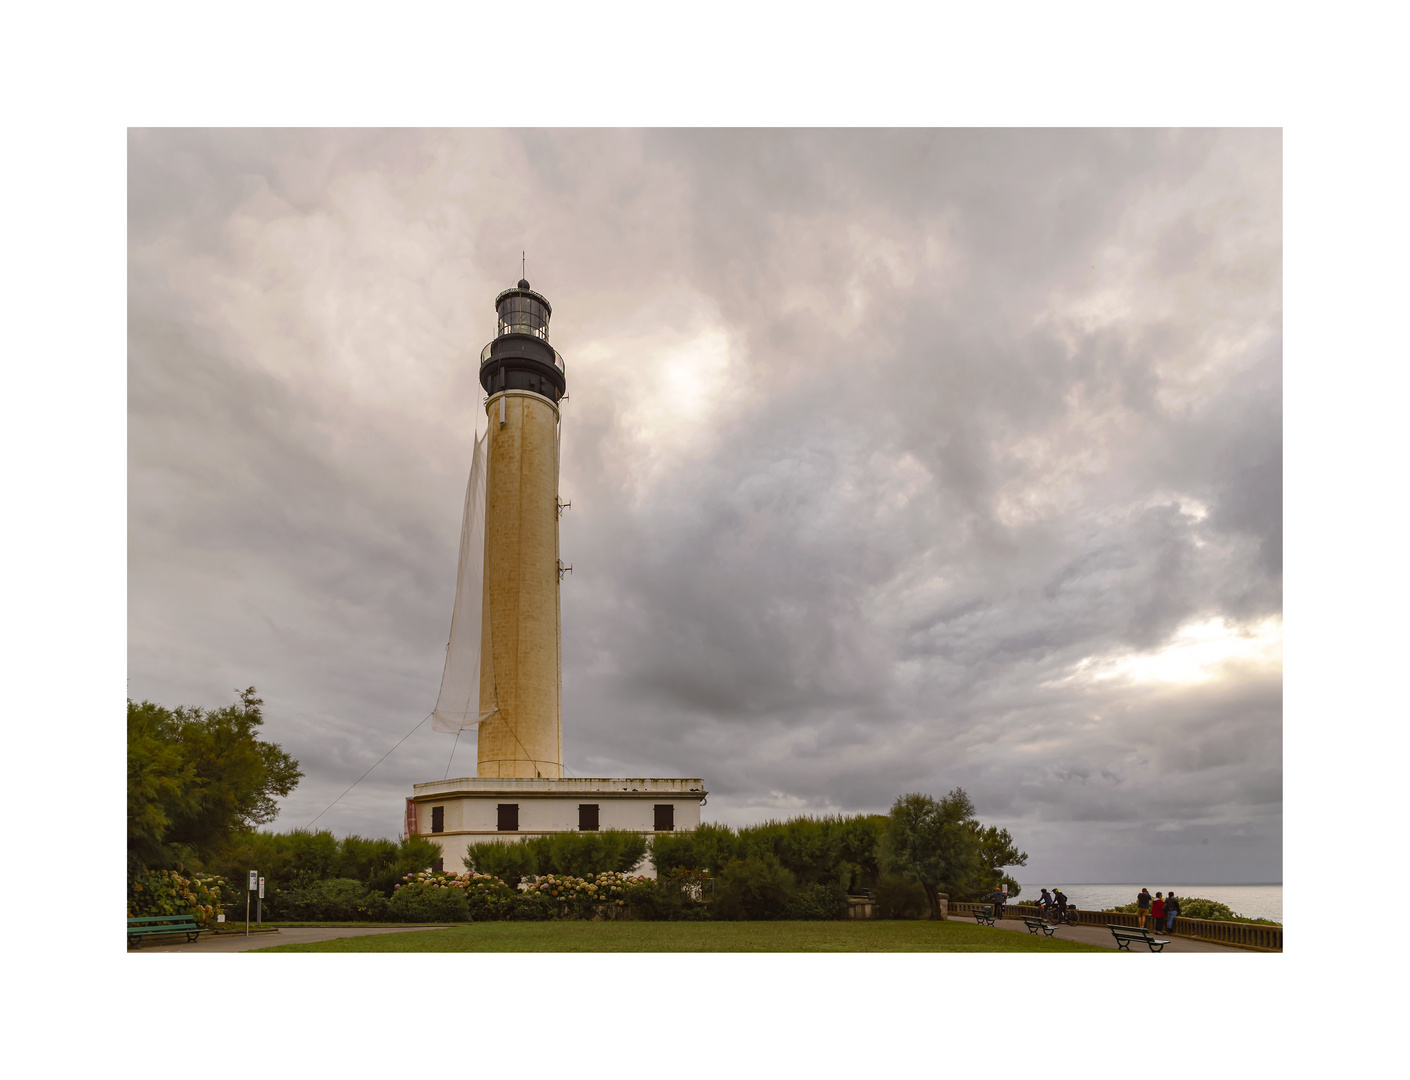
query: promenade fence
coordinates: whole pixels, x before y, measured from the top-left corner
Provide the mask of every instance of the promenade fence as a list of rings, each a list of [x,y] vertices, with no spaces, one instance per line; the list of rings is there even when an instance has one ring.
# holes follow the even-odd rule
[[[1252,949],[1281,952],[1283,948],[1283,927],[1258,924],[1195,919],[1178,916],[1169,934]],[[1116,925],[1139,927],[1138,915],[1082,909],[1069,909],[1076,917],[1076,924],[1098,926]],[[1005,919],[1020,919],[1025,915],[1038,915],[1040,910],[1033,906],[1010,904],[1004,907]],[[986,905],[971,903],[950,902],[948,910],[951,917],[973,917],[975,909]],[[1147,928],[1155,929],[1153,917],[1147,917]],[[1159,931],[1167,934],[1163,924]]]

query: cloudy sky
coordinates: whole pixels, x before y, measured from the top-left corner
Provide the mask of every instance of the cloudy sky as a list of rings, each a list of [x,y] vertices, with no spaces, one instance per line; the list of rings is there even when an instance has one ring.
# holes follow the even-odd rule
[[[493,295],[526,275],[554,303],[552,342],[566,358],[570,396],[563,413],[562,521],[564,752],[574,775],[703,776],[711,792],[705,818],[736,824],[799,813],[884,811],[899,794],[966,788],[985,822],[1007,826],[1031,858],[1018,880],[1278,881],[1282,877],[1282,137],[1277,131],[132,131],[128,145],[128,694],[135,699],[218,706],[252,683],[266,700],[267,735],[296,756],[307,774],[274,827],[305,826],[432,709],[451,615],[464,487],[479,404],[478,351],[494,334]],[[426,723],[317,823],[339,832],[395,836],[412,783],[474,773],[474,737],[437,734]]]

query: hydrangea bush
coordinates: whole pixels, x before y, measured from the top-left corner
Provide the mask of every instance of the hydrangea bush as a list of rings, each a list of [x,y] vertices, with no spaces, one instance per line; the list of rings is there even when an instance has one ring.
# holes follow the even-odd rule
[[[561,876],[550,874],[538,878],[524,889],[525,896],[536,896],[547,900],[558,909],[559,916],[571,918],[616,917],[616,913],[603,910],[607,907],[619,909],[625,907],[636,889],[650,884],[650,879],[616,872],[604,872],[586,877]]]
[[[191,914],[201,927],[208,929],[215,927],[222,902],[221,890],[226,881],[218,876],[197,874],[185,875],[180,866],[175,870],[138,870],[130,877],[127,903],[128,917]]]

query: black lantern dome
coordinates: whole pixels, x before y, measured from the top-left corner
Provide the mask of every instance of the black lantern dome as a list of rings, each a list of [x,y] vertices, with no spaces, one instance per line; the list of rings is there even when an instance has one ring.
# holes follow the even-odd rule
[[[494,299],[497,315],[497,337],[482,349],[480,381],[486,392],[491,395],[507,390],[525,390],[538,393],[557,403],[566,393],[566,379],[563,359],[548,343],[551,305],[545,297],[532,290],[527,279],[521,279],[515,287],[503,291]]]

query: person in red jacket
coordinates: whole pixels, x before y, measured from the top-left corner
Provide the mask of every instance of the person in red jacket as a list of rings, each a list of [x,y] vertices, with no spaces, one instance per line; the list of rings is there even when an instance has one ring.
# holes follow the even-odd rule
[[[1159,930],[1165,918],[1163,894],[1158,891],[1151,905],[1151,912],[1154,928]]]

